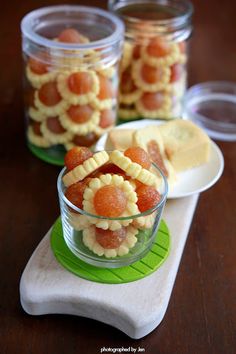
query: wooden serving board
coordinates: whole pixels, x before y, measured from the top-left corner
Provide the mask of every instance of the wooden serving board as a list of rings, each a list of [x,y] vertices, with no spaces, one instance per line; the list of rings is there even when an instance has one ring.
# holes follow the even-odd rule
[[[36,249],[30,259],[22,275],[20,283],[20,297],[22,306],[27,313],[31,315],[55,314],[68,314],[81,316],[97,320],[106,323],[119,329],[131,337],[137,339],[147,335],[159,325],[163,318],[167,309],[176,276],[186,240],[198,199],[198,194],[185,198],[168,200],[163,216],[169,228],[171,237],[171,248],[169,256],[162,266],[153,273],[145,278],[130,283],[118,284],[106,284],[98,283],[79,278],[62,267],[55,258],[50,247],[50,229]]]

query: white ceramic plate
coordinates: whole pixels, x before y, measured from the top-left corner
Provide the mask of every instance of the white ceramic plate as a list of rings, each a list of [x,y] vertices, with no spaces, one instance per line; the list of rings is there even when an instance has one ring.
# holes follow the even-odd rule
[[[212,141],[211,145],[210,156],[209,161],[205,164],[178,174],[178,180],[168,194],[168,198],[179,198],[188,196],[193,194],[202,192],[210,188],[215,184],[222,174],[224,167],[224,159],[222,153],[216,144]],[[136,129],[144,127],[150,125],[159,125],[165,123],[165,121],[143,120],[138,121],[130,122],[120,125],[115,129]],[[104,150],[105,145],[107,137],[107,134],[104,134],[98,141],[96,145],[96,151]]]

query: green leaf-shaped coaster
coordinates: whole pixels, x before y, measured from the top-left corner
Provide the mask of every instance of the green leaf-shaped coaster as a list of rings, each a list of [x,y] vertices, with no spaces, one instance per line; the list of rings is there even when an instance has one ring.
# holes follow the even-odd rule
[[[170,248],[170,236],[168,228],[164,220],[161,220],[158,232],[157,233],[156,238],[151,249],[145,257],[138,261],[130,265],[115,269],[101,268],[90,265],[77,258],[70,250],[67,246],[64,240],[62,228],[61,219],[59,218],[54,224],[51,235],[51,246],[54,254],[60,264],[65,268],[79,277],[96,282],[114,284],[120,284],[135,281],[145,277],[152,273],[157,269],[158,269],[168,256]]]

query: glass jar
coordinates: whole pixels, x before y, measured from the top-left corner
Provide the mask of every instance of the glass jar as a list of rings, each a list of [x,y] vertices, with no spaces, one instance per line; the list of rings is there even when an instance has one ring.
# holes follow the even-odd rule
[[[67,150],[76,145],[92,147],[101,135],[115,125],[116,119],[118,84],[118,68],[123,42],[124,25],[120,19],[103,10],[91,7],[79,6],[65,6],[54,6],[38,9],[26,15],[21,22],[22,38],[22,45],[25,68],[24,90],[25,96],[25,112],[27,120],[27,139],[30,150],[40,158],[54,164],[63,165],[64,154]]]
[[[126,27],[123,57],[121,63],[121,74],[119,98],[119,117],[123,120],[130,120],[140,118],[163,119],[170,119],[180,117],[182,110],[182,100],[186,89],[187,71],[186,67],[188,55],[188,40],[192,32],[191,19],[193,8],[189,0],[109,0],[109,9],[117,14],[124,22]]]
[[[122,175],[110,174],[105,174],[90,178],[83,193],[83,209],[78,208],[67,199],[67,194],[68,190],[63,182],[63,178],[68,171],[64,168],[59,175],[57,185],[60,205],[63,234],[64,239],[69,249],[79,258],[87,263],[100,267],[111,268],[116,268],[125,266],[131,264],[144,257],[151,248],[156,238],[157,232],[166,200],[168,190],[168,186],[166,178],[163,173],[154,163],[152,167],[152,173],[158,178],[158,191],[160,196],[159,201],[154,207],[141,213],[136,205],[135,198],[138,184],[134,186],[135,181],[131,179],[125,180]],[[94,212],[92,213],[87,211],[88,206],[92,205],[90,208],[94,209],[94,196],[102,185],[111,185],[116,180],[120,188],[124,188],[126,194],[132,204],[134,204],[133,210],[137,211],[134,215],[130,214],[130,204],[128,209],[123,213],[131,216],[111,217],[106,217],[100,216]],[[121,241],[118,245],[111,245],[118,237]],[[109,246],[104,244],[109,237]]]

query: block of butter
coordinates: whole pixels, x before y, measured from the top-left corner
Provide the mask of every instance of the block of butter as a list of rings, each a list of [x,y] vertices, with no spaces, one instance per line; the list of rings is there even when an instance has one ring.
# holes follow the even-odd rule
[[[179,172],[196,167],[207,162],[209,158],[210,144],[210,140],[206,133],[200,128],[190,121],[181,119],[177,119],[169,122],[165,124],[159,126],[160,133],[161,133],[165,149],[166,154],[172,165],[177,172]]]

